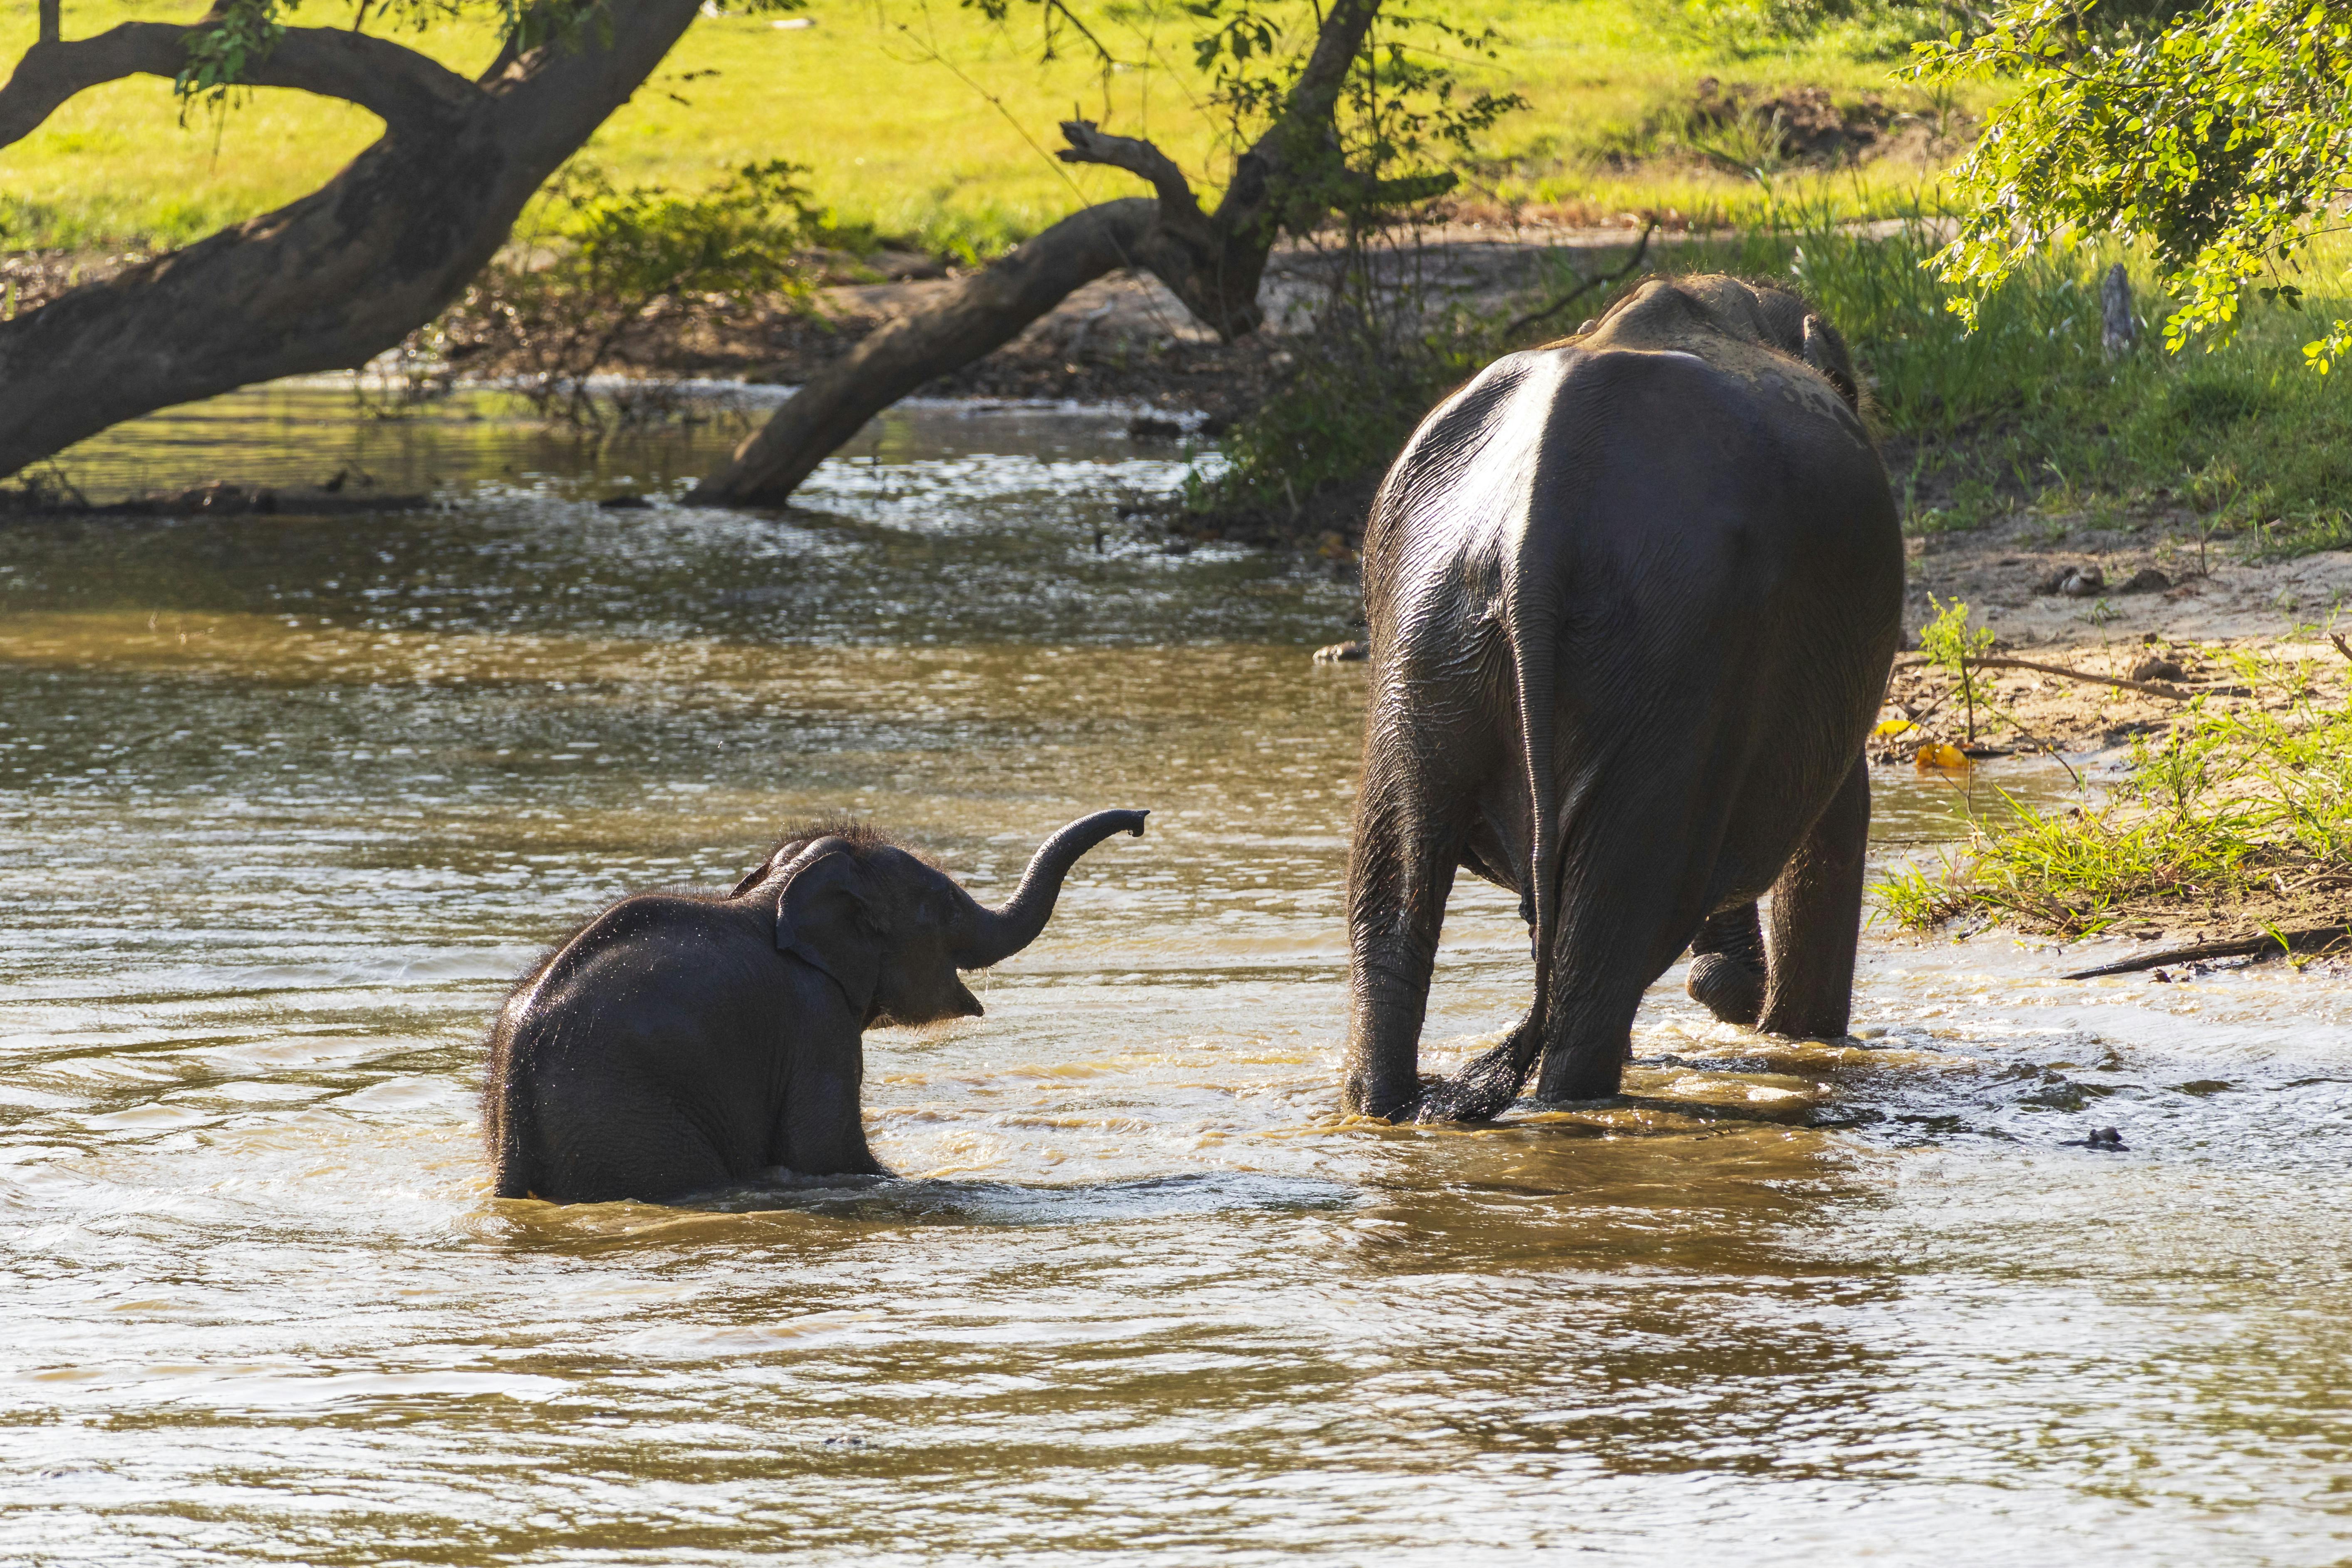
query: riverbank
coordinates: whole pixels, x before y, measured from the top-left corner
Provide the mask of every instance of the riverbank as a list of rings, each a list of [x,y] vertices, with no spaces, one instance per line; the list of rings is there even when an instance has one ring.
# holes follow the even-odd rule
[[[1977,650],[1966,686],[1951,658],[1916,652],[1898,659],[1873,751],[1876,763],[1943,777],[1964,799],[1975,827],[1969,843],[1897,869],[1877,889],[1883,914],[1911,929],[1971,931],[1993,922],[2069,938],[2117,932],[2171,950],[2234,942],[2272,955],[2336,949],[2352,905],[2352,652],[2338,632],[2352,595],[2352,552],[2333,550],[2280,561],[2237,558],[2154,529],[2061,534],[2051,520],[2022,517],[1966,534],[1913,538],[1907,625],[1916,635],[1937,612],[1963,603],[1990,644]],[[2031,808],[1976,779],[1984,759],[2012,754],[2066,756],[2072,798]]]

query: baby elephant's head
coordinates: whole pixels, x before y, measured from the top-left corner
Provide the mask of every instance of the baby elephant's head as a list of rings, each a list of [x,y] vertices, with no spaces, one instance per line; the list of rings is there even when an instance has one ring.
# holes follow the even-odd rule
[[[982,1013],[982,1005],[958,977],[958,970],[984,968],[1017,952],[1035,938],[1052,913],[1063,879],[1079,857],[1115,832],[1141,836],[1146,811],[1105,811],[1077,820],[1055,834],[1038,850],[1013,897],[1000,910],[986,909],[943,872],[866,827],[837,825],[789,839],[730,897],[774,900],[776,946],[831,977],[866,1025],[917,1025]]]

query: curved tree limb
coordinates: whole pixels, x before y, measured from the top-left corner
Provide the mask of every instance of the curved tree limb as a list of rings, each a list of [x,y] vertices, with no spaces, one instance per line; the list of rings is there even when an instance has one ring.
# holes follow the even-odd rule
[[[1133,197],[1089,207],[1065,219],[929,302],[873,331],[845,355],[816,373],[723,466],[701,480],[688,500],[712,504],[786,496],[877,414],[943,372],[972,362],[1006,342],[1085,284],[1129,264],[1146,246],[1158,207],[1151,198]]]
[[[1653,235],[1658,226],[1655,217],[1648,220],[1627,261],[1616,270],[1581,280],[1579,285],[1550,303],[1518,317],[1507,325],[1500,335],[1507,340],[1528,327],[1554,317],[1591,289],[1615,285],[1630,275],[1643,260]]]
[[[340,29],[288,28],[268,57],[248,68],[245,85],[296,89],[359,104],[394,126],[460,110],[483,95],[473,83],[417,51],[383,38]],[[0,93],[0,148],[23,139],[73,96],[102,83],[138,74],[175,79],[187,65],[186,44],[204,26],[126,22],[88,39],[38,42],[27,50]]]
[[[1056,152],[1056,157],[1065,163],[1098,164],[1119,168],[1135,174],[1150,184],[1160,203],[1160,220],[1171,226],[1195,229],[1205,236],[1208,225],[1188,180],[1176,164],[1150,142],[1101,132],[1093,121],[1076,120],[1060,122],[1059,128],[1069,144]]]
[[[325,30],[294,30],[250,80],[352,94],[386,118],[386,133],[312,195],[0,322],[0,476],[129,417],[277,377],[359,367],[436,316],[490,258],[537,189],[638,87],[695,17],[699,0],[611,0],[608,27],[587,29],[578,43],[506,54],[474,84],[394,44]],[[80,46],[35,45],[26,63],[43,51]]]
[[[1318,220],[1323,211],[1305,175],[1337,155],[1333,115],[1349,70],[1366,39],[1382,0],[1335,0],[1324,15],[1317,41],[1274,122],[1236,162],[1234,175],[1213,214],[1205,215],[1178,164],[1148,141],[1107,134],[1087,120],[1063,121],[1063,162],[1118,167],[1148,182],[1156,195],[1099,204],[1062,221],[918,310],[887,325],[815,374],[686,499],[707,505],[782,502],[829,453],[854,437],[867,419],[930,380],[954,373],[1013,338],[1081,286],[1123,267],[1158,276],[1196,318],[1227,341],[1255,331],[1263,320],[1256,300],[1267,256],[1280,229]]]

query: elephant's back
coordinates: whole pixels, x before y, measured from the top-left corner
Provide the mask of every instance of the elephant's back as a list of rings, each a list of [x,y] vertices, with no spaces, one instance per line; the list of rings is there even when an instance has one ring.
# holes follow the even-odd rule
[[[1751,602],[1788,587],[1899,617],[1903,562],[1899,523],[1881,458],[1860,419],[1825,379],[1800,361],[1730,340],[1707,357],[1685,351],[1581,350],[1554,399],[1519,529],[1555,536],[1582,568],[1651,577],[1685,595],[1709,588]]]
[[[620,900],[571,934],[509,995],[493,1027],[484,1091],[485,1132],[499,1196],[527,1194],[560,1151],[550,1146],[552,1130],[582,1120],[581,1096],[599,1102],[586,1110],[601,1116],[604,1100],[657,1090],[698,1051],[706,999],[733,990],[734,972],[778,963],[769,944],[756,942],[721,902],[677,895],[642,894]]]
[[[1508,591],[1512,577],[1623,578],[1688,597],[1721,594],[1752,600],[1801,579],[1882,619],[1899,619],[1903,571],[1900,528],[1882,463],[1863,423],[1830,384],[1801,361],[1729,338],[1714,352],[1567,344],[1504,356],[1430,414],[1391,468],[1369,520],[1364,554],[1367,603],[1377,632],[1382,609],[1398,609],[1406,622],[1438,609],[1477,616]]]

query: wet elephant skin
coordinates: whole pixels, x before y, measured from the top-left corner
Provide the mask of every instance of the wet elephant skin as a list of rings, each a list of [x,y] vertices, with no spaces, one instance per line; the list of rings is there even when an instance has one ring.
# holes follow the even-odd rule
[[[1576,1100],[1616,1092],[1641,993],[1696,940],[1692,993],[1724,1017],[1786,1035],[1837,1036],[1847,1025],[1870,801],[1861,754],[1899,640],[1904,559],[1896,513],[1843,341],[1797,297],[1726,277],[1646,280],[1585,333],[1496,362],[1426,418],[1382,483],[1362,552],[1373,682],[1349,881],[1352,977],[1343,1096],[1350,1110],[1385,1117],[1480,1119],[1508,1106],[1539,1060],[1538,1098]],[[1536,962],[1531,1011],[1507,1040],[1448,1082],[1424,1089],[1417,1073],[1418,1041],[1444,906],[1458,868],[1519,893]],[[1769,931],[1754,907],[1770,891]]]

